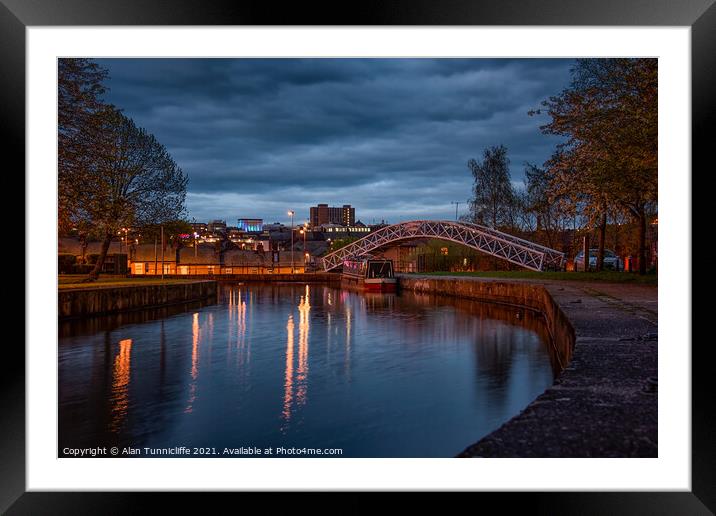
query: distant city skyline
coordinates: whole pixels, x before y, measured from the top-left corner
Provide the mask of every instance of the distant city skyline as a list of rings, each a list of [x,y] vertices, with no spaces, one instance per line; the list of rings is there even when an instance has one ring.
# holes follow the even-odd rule
[[[385,220],[391,223],[413,219],[455,219],[455,201],[460,202],[459,214],[466,213],[473,182],[466,163],[471,157],[479,160],[485,147],[506,144],[513,183],[521,186],[525,161],[541,165],[550,155],[558,139],[539,132],[547,117],[526,115],[528,111],[569,85],[570,59],[139,59],[97,59],[110,73],[107,98],[163,143],[189,177],[186,206],[188,219],[203,222],[220,219],[234,226],[238,218],[262,218],[267,223],[291,223],[287,211],[293,209],[295,225],[308,221],[310,207],[322,202],[334,207],[349,204],[355,208],[355,219],[368,224]]]

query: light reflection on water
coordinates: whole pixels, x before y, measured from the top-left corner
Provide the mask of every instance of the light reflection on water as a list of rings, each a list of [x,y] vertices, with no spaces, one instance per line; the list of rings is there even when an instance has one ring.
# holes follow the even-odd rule
[[[274,447],[344,448],[344,457],[451,457],[513,416],[553,382],[553,371],[545,327],[539,316],[514,308],[418,294],[360,294],[321,285],[280,285],[222,286],[219,303],[207,306],[197,305],[153,316],[138,316],[138,322],[108,318],[61,325],[59,352],[60,448],[100,446],[167,447],[173,446],[231,448],[243,446]]]
[[[110,426],[111,431],[115,432],[119,430],[122,422],[126,416],[128,407],[128,389],[130,377],[130,366],[132,339],[124,339],[119,342],[119,351],[114,362],[111,407],[112,405],[112,422]]]

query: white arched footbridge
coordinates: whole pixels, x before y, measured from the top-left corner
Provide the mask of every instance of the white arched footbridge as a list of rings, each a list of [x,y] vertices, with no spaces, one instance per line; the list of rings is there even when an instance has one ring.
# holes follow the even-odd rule
[[[532,270],[541,271],[547,268],[561,268],[564,258],[564,253],[531,242],[481,225],[465,222],[419,220],[399,223],[381,228],[354,242],[323,257],[321,263],[323,271],[329,271],[342,265],[344,260],[368,255],[371,251],[401,241],[423,238],[432,238],[455,242]]]

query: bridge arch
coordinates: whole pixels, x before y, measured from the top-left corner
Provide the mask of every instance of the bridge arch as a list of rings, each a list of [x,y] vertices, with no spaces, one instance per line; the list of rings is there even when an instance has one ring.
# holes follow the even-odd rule
[[[542,246],[521,238],[473,223],[449,221],[416,220],[399,223],[381,228],[350,244],[323,257],[321,263],[324,271],[329,271],[342,265],[344,260],[365,255],[376,249],[396,242],[421,238],[434,238],[454,242],[535,271],[541,271],[548,267],[561,268],[564,260],[564,253]]]

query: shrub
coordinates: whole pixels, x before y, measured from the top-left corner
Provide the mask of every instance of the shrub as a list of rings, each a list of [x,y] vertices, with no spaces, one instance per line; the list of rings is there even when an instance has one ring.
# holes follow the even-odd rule
[[[94,268],[94,265],[90,264],[74,264],[72,267],[72,273],[75,274],[87,274],[91,272]]]
[[[61,274],[69,274],[73,272],[73,267],[76,263],[77,260],[75,255],[71,254],[61,253],[58,256],[58,272]]]

